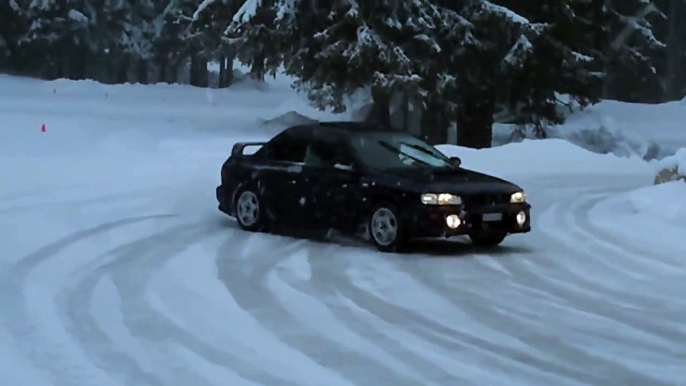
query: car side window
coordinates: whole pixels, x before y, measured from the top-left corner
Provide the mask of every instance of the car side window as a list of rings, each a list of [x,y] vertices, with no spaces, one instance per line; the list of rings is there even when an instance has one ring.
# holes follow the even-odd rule
[[[342,142],[340,143],[316,138],[312,140],[307,148],[304,161],[305,165],[320,167],[338,167],[342,169],[349,169],[353,167],[354,163],[353,158],[348,149]]]
[[[267,160],[272,161],[298,163],[304,163],[308,142],[307,131],[293,128],[285,131],[275,137],[268,143],[264,147],[264,158]]]

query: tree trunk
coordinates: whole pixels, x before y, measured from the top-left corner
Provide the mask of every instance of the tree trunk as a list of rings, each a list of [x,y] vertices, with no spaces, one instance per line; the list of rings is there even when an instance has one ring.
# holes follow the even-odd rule
[[[157,82],[167,82],[168,80],[168,68],[167,64],[162,62],[163,61],[158,61],[158,73]]]
[[[119,64],[116,76],[115,84],[121,84],[128,83],[129,80],[128,75],[130,63],[130,59],[128,55],[121,55],[119,58]]]
[[[181,65],[179,61],[177,60],[166,65],[167,71],[167,79],[166,81],[171,84],[175,84],[178,83],[179,69]]]
[[[421,134],[422,139],[433,145],[447,143],[448,137],[448,130],[450,126],[450,123],[442,105],[431,101],[427,106],[422,115]]]
[[[225,82],[226,60],[224,56],[220,56],[219,65],[219,76],[217,88],[224,88],[226,87]]]
[[[233,82],[233,59],[230,59],[223,55],[220,59],[220,72],[219,77],[218,88],[226,88],[230,87]]]
[[[233,84],[234,80],[234,66],[233,68],[234,61],[234,57],[232,56],[228,56],[230,57],[226,58],[224,63],[225,65],[225,87],[229,87]]]
[[[492,95],[476,96],[463,101],[458,107],[457,114],[457,146],[479,149],[484,148],[490,148],[492,145],[493,131],[492,127],[493,123],[493,115],[495,111],[495,97]]]
[[[682,94],[684,87],[684,78],[680,70],[683,63],[684,47],[682,33],[683,29],[680,22],[682,21],[684,9],[682,2],[684,0],[670,0],[668,18],[669,28],[667,40],[667,44],[668,48],[667,53],[667,94],[668,100],[679,100],[683,98]]]
[[[388,127],[391,125],[390,106],[390,96],[387,90],[378,88],[372,88],[373,105],[371,110],[365,121]]]
[[[87,53],[86,48],[80,47],[74,47],[70,50],[72,53],[65,62],[65,65],[68,66],[67,71],[69,75],[69,79],[76,80],[81,80],[86,79],[87,61],[86,57]]]
[[[198,87],[208,87],[209,83],[209,79],[207,67],[207,59],[199,54],[196,54],[191,57],[190,78],[190,85]]]
[[[148,69],[148,63],[146,59],[140,58],[138,59],[137,78],[138,83],[143,84],[149,84]]]

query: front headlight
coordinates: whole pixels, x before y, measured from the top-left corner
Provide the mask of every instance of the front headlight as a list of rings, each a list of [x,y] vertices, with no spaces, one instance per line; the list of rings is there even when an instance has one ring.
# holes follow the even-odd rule
[[[438,193],[428,193],[421,195],[421,200],[423,204],[428,205],[461,205],[462,201],[461,197],[452,194],[444,193],[436,194]]]
[[[511,195],[510,202],[513,203],[522,203],[526,202],[526,194],[522,191],[518,192],[516,192]]]

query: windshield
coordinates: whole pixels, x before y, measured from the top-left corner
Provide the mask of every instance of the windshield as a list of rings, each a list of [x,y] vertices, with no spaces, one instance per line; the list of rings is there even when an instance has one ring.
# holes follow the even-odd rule
[[[400,133],[365,133],[352,137],[351,143],[361,160],[370,167],[378,169],[404,169],[420,167],[426,168],[451,169],[455,168],[449,158],[427,143],[411,135]]]

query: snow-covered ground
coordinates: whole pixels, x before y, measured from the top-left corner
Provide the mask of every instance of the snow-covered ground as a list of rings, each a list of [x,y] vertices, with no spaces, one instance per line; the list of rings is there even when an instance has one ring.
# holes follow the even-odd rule
[[[270,386],[373,385],[560,385],[683,385],[686,378],[686,213],[683,182],[651,187],[655,167],[638,159],[590,153],[562,140],[531,141],[480,151],[441,146],[446,153],[461,155],[465,166],[509,178],[525,188],[534,207],[534,231],[507,239],[498,252],[476,254],[465,245],[422,246],[406,256],[380,254],[364,246],[344,246],[239,231],[233,221],[217,211],[214,190],[219,180],[219,169],[235,141],[267,138],[281,128],[275,118],[292,110],[321,120],[335,117],[314,110],[281,79],[261,88],[247,82],[227,90],[205,90],[182,86],[105,86],[91,82],[48,82],[0,76],[0,382],[4,385],[166,385],[266,385]],[[650,132],[670,142],[681,119],[676,116],[670,130]],[[658,114],[662,125],[670,124],[670,117]]]

